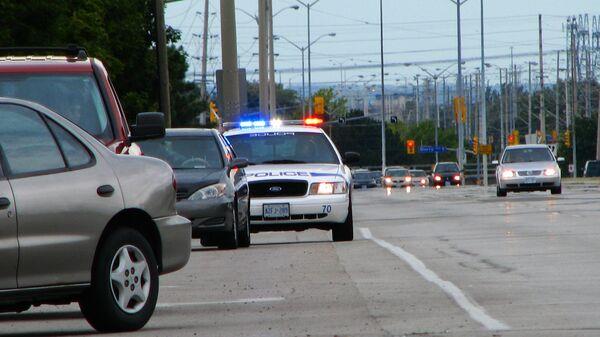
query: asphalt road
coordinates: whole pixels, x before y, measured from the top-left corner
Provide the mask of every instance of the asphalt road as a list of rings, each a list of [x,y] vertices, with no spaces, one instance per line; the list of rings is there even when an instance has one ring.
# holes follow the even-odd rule
[[[396,188],[389,194],[383,189],[359,190],[354,194],[355,242],[332,244],[328,232],[310,231],[298,233],[264,233],[253,235],[254,245],[248,249],[221,251],[199,247],[194,249],[190,262],[184,270],[161,278],[160,304],[146,328],[130,336],[468,336],[542,336],[546,337],[585,336],[600,336],[600,189],[597,184],[564,186],[562,196],[552,196],[548,193],[509,194],[507,198],[497,199],[492,188],[487,192],[475,187],[401,190]],[[25,313],[0,315],[1,336],[74,336],[94,333],[82,318],[76,305],[62,307],[44,306]]]

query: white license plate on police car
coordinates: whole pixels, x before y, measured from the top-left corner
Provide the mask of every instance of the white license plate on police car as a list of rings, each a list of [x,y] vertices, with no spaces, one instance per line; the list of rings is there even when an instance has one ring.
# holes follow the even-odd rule
[[[534,178],[526,178],[525,181],[525,183],[529,184],[533,184],[536,183],[536,179]]]
[[[264,204],[263,207],[263,217],[266,218],[289,218],[290,216],[290,206],[287,202],[282,204]]]

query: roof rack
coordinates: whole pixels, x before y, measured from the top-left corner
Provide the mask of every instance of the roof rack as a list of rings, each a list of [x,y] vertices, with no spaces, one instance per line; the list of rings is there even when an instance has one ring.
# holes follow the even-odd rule
[[[85,60],[89,57],[85,48],[74,45],[68,45],[65,47],[0,47],[0,56],[12,56],[15,54],[20,55],[29,54],[26,56],[33,55],[46,54],[51,53],[55,53],[63,55],[70,57],[75,57],[80,60]]]

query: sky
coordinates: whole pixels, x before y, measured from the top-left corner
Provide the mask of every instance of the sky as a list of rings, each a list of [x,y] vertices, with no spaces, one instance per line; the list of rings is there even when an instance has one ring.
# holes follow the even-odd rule
[[[449,0],[383,0],[384,16],[384,46],[386,70],[386,83],[395,84],[413,83],[415,75],[427,76],[423,68],[434,74],[450,66],[449,72],[456,72],[457,43],[456,32],[456,6]],[[312,82],[317,86],[335,85],[342,80],[346,83],[361,81],[365,78],[379,81],[379,0],[320,0],[311,10],[311,34],[313,38],[334,32],[336,37],[325,37],[312,46]],[[599,0],[484,0],[485,36],[487,62],[494,65],[487,70],[488,80],[493,83],[498,76],[497,68],[510,65],[511,46],[515,55],[532,54],[514,58],[514,63],[524,70],[528,61],[538,61],[538,14],[542,14],[543,44],[545,51],[564,50],[566,41],[563,26],[568,15],[590,14],[590,27],[593,15],[600,15]],[[204,0],[184,0],[167,4],[166,23],[182,32],[182,44],[189,54],[190,79],[200,72],[200,60],[202,43],[199,36],[202,32],[203,17],[197,13],[204,11]],[[258,80],[257,42],[258,30],[256,22],[241,10],[253,14],[257,12],[258,0],[235,0],[236,6],[237,37],[239,66],[247,69],[248,80]],[[464,66],[466,74],[473,73],[480,64],[480,0],[469,0],[461,6],[462,20],[463,57],[467,60]],[[281,38],[275,44],[277,79],[285,85],[301,83],[301,52]],[[274,32],[302,46],[307,44],[307,10],[301,6],[299,10],[286,9],[274,18]],[[210,11],[209,28],[212,37],[209,41],[209,72],[214,73],[221,65],[219,1],[209,0]],[[552,74],[556,71],[556,53],[545,56],[544,67]],[[295,0],[273,0],[274,12],[299,3]],[[360,65],[373,67],[369,69],[349,69]],[[550,82],[557,76],[551,75]]]

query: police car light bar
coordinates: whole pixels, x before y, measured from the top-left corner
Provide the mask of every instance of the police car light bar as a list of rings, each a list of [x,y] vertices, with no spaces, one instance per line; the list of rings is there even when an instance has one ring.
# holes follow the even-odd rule
[[[255,120],[236,122],[227,122],[222,124],[222,127],[227,130],[231,129],[240,128],[244,129],[253,128],[262,128],[270,126],[273,127],[278,127],[286,125],[296,125],[317,126],[321,125],[325,122],[320,118],[310,117],[303,120],[288,120],[274,119],[269,121],[261,120]]]
[[[309,117],[304,120],[304,124],[307,125],[314,126],[323,124],[323,119],[319,118]]]

